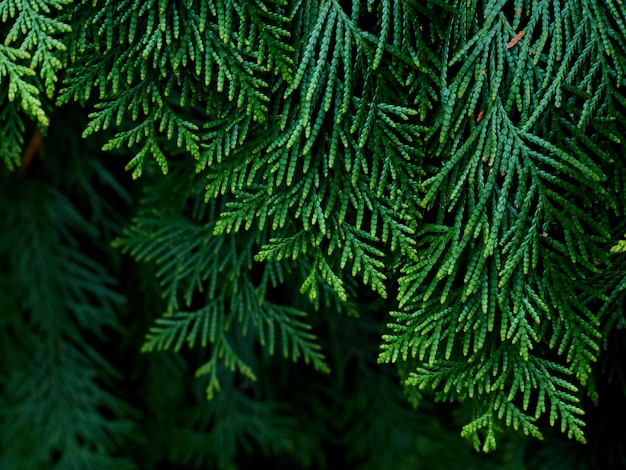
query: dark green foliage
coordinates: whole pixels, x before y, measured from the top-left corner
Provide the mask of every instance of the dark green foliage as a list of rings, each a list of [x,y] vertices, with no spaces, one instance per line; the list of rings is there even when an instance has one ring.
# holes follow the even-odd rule
[[[192,468],[244,468],[262,455],[270,466],[288,463],[307,468],[575,468],[619,468],[626,465],[620,440],[599,439],[599,422],[616,412],[626,392],[623,363],[625,258],[626,7],[616,0],[329,1],[239,0],[0,0],[0,221],[0,305],[2,309],[0,385],[0,468],[155,468],[174,464]],[[43,131],[45,156],[36,144]]]
[[[49,140],[54,144],[46,158],[65,161],[73,175],[56,184],[46,178],[30,177],[21,174],[3,175],[0,185],[0,216],[3,223],[0,281],[2,292],[1,366],[2,398],[0,405],[0,468],[132,468],[131,460],[112,457],[128,436],[132,426],[130,408],[112,383],[121,377],[103,354],[105,341],[120,328],[117,316],[123,298],[102,260],[111,249],[99,243],[99,238],[110,224],[119,229],[118,222],[111,219],[101,192],[103,184],[113,176],[91,155],[66,153],[61,149],[68,144],[67,136],[64,141]],[[87,206],[72,201],[91,201]],[[81,174],[80,184],[72,179]]]

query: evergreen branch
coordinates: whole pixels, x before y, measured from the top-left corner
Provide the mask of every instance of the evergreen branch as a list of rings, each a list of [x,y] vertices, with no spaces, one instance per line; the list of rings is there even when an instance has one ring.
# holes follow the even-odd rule
[[[42,181],[23,181],[18,185],[5,180],[0,182],[0,215],[17,230],[4,233],[3,244],[13,250],[2,250],[1,263],[12,273],[10,277],[0,273],[2,297],[8,299],[4,306],[12,305],[15,309],[3,311],[9,322],[17,324],[20,337],[14,337],[10,330],[2,328],[3,345],[15,354],[2,356],[3,392],[0,409],[0,420],[5,431],[0,439],[0,466],[19,468],[47,466],[53,459],[60,465],[97,465],[103,468],[135,468],[128,460],[115,456],[120,443],[131,433],[132,424],[127,418],[128,406],[110,390],[112,380],[120,375],[101,355],[92,338],[103,339],[105,329],[120,329],[116,311],[122,299],[105,269],[96,260],[82,252],[77,240],[97,235],[98,231],[68,198]],[[88,340],[84,334],[87,329],[95,336]],[[38,289],[31,288],[34,281]]]
[[[0,128],[3,138],[0,142],[0,158],[10,171],[19,165],[21,158],[21,149],[24,142],[23,134],[25,130],[25,126],[21,117],[19,111],[14,102],[8,102],[3,89],[0,93]]]
[[[183,219],[173,220],[162,213],[157,212],[150,214],[144,214],[136,220],[136,224],[115,241],[113,245],[130,254],[140,261],[154,261],[160,266],[157,275],[162,279],[163,297],[167,299],[167,312],[172,313],[180,309],[179,296],[182,295],[186,306],[190,305],[196,292],[203,292],[208,285],[207,294],[209,298],[215,297],[218,289],[220,272],[236,259],[230,250],[233,246],[227,244],[224,237],[212,236],[213,224],[205,226]]]
[[[194,312],[176,312],[169,316],[158,319],[147,335],[141,352],[161,351],[171,349],[177,352],[182,346],[183,342],[187,342],[189,347],[193,348],[199,334],[200,336],[200,346],[206,348],[208,344],[216,342],[217,327],[223,328],[221,316],[223,316],[224,308],[223,299],[218,298],[209,303],[199,310]]]

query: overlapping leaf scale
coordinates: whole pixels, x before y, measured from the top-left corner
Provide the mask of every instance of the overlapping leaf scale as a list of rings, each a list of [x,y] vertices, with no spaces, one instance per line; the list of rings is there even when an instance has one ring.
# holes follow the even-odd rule
[[[72,30],[64,18],[58,19],[59,12],[70,3],[66,0],[52,1],[44,0],[38,1],[20,0],[14,2],[0,1],[0,88],[3,111],[0,115],[0,127],[6,130],[0,149],[0,161],[10,169],[15,168],[21,160],[24,128],[21,114],[33,120],[42,128],[49,126],[49,116],[45,104],[46,99],[52,99],[63,65],[63,54],[66,49],[64,37]]]
[[[200,120],[232,102],[238,109],[242,108],[255,123],[262,123],[267,119],[271,70],[278,63],[282,74],[289,75],[290,47],[282,48],[282,56],[277,60],[278,41],[289,37],[287,7],[279,2],[202,2],[150,1],[131,0],[124,2],[104,2],[87,20],[92,26],[76,36],[71,48],[71,60],[84,64],[74,70],[98,77],[95,81],[75,75],[68,76],[68,86],[62,98],[87,97],[94,86],[99,87],[99,97],[106,109],[115,105],[122,113],[115,123],[119,126],[121,117],[127,127],[135,127],[129,134],[120,133],[106,146],[108,150],[129,144],[141,146],[128,166],[137,178],[141,173],[146,156],[155,157],[164,173],[168,168],[165,149],[170,141],[196,159],[199,171],[212,161],[210,152],[202,152],[203,140],[213,141],[214,135],[199,131]],[[87,34],[102,38],[91,51],[81,48]],[[135,92],[145,81],[159,84],[158,91],[152,90],[146,94]],[[97,109],[92,115],[91,132],[98,130],[98,122],[106,111]],[[197,117],[193,122],[180,111],[178,106],[195,108]],[[134,125],[129,122],[137,120],[137,109],[142,111],[146,119]],[[131,103],[122,103],[120,95],[131,97]]]
[[[599,61],[583,39],[589,32],[589,20],[576,17],[575,9],[553,2],[521,3],[513,15],[503,10],[505,1],[481,2],[474,16],[455,19],[443,48],[450,60],[441,80],[442,108],[429,134],[433,147],[424,161],[433,168],[422,184],[421,206],[425,209],[423,229],[415,234],[417,260],[404,264],[399,282],[399,306],[383,342],[380,361],[410,360],[418,363],[418,370],[443,369],[456,363],[449,375],[455,382],[443,391],[448,399],[462,398],[461,390],[478,376],[471,372],[476,355],[505,346],[516,352],[524,367],[537,358],[535,350],[553,349],[565,364],[566,377],[558,383],[568,392],[551,392],[552,407],[537,414],[549,413],[552,424],[560,420],[564,432],[584,442],[580,407],[572,403],[577,402],[579,385],[587,384],[602,341],[599,318],[590,302],[606,298],[601,290],[588,285],[587,281],[607,260],[605,245],[610,234],[606,216],[588,211],[595,206],[617,207],[605,188],[612,159],[596,142],[600,140],[572,130],[591,123],[597,127],[607,120],[604,91],[586,93],[572,79],[574,71],[588,70],[591,78]],[[547,394],[538,376],[524,375],[519,380],[526,399]],[[514,411],[503,411],[495,419],[488,411],[468,437],[480,429],[495,429],[495,423],[505,417],[508,425]],[[500,400],[491,391],[491,381],[477,380],[491,405]],[[616,131],[607,126],[601,132],[619,142]],[[484,446],[487,451],[496,443],[489,431]],[[436,391],[442,387],[437,378],[432,385]],[[578,87],[571,100],[564,97]],[[539,37],[534,32],[540,25],[543,32]],[[560,113],[561,104],[570,114]],[[496,381],[504,377],[494,371]],[[440,155],[439,162],[429,155]]]
[[[492,346],[473,355],[469,364],[464,361],[443,361],[419,367],[407,377],[407,384],[424,389],[434,389],[438,400],[471,400],[475,404],[472,421],[464,426],[462,434],[473,442],[475,447],[487,451],[495,449],[497,430],[500,422],[522,431],[526,434],[541,438],[541,433],[536,423],[538,418],[546,414],[553,425],[559,420],[561,424],[561,430],[570,436],[585,442],[582,417],[584,413],[577,395],[578,389],[570,382],[571,371],[561,365],[533,355],[526,360],[508,345]]]

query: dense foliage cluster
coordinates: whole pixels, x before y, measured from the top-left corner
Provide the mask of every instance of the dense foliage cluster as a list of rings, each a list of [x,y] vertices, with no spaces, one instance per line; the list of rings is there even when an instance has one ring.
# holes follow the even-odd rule
[[[262,454],[306,467],[331,468],[337,452],[345,465],[379,468],[469,468],[473,465],[520,468],[571,464],[573,454],[581,465],[626,466],[623,448],[607,440],[586,459],[570,449],[597,449],[585,426],[603,427],[584,416],[613,395],[626,393],[620,354],[624,337],[626,143],[626,8],[621,0],[352,0],[0,0],[0,324],[0,468],[154,468],[160,463],[222,468],[245,466],[245,455]],[[463,450],[442,460],[439,449],[456,446],[459,432],[478,450],[499,451],[485,458]],[[453,414],[436,400],[462,404]],[[537,452],[537,437],[548,443]]]

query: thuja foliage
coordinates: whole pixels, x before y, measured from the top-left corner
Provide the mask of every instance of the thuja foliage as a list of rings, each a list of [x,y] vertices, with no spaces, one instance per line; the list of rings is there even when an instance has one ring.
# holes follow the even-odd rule
[[[0,0],[0,58],[1,258],[0,467],[5,468],[152,468],[163,462],[201,468],[246,466],[244,455],[279,456],[304,467],[330,468],[336,460],[365,468],[434,468],[495,467],[564,468],[626,465],[623,449],[586,432],[604,427],[587,416],[610,397],[626,393],[620,345],[624,338],[626,146],[626,8],[620,0],[295,1],[271,0]],[[498,451],[482,458],[463,448],[459,433],[478,451]]]

